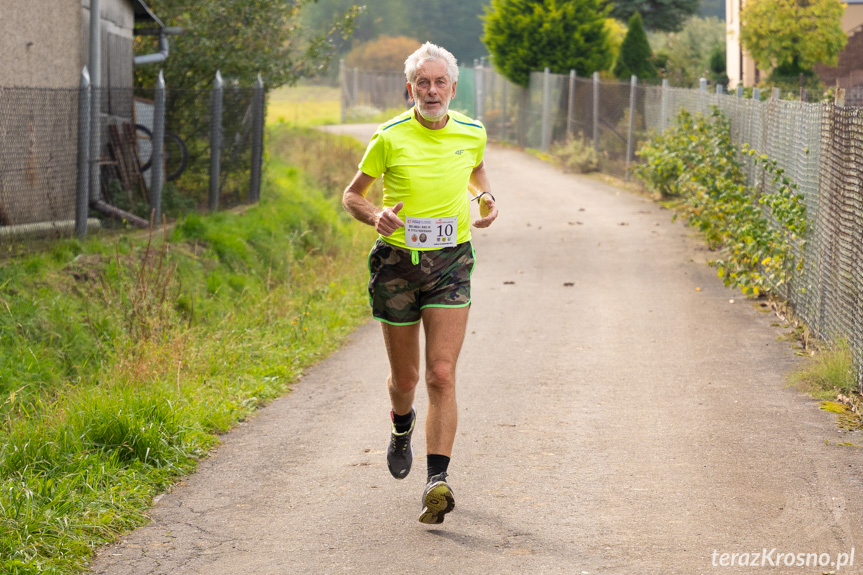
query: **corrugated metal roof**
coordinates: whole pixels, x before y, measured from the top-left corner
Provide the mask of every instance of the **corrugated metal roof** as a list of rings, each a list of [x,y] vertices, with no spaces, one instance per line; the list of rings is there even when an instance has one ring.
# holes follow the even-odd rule
[[[150,9],[143,0],[134,0],[134,13],[136,21],[150,21],[154,22],[159,26],[164,28],[165,26],[159,19]]]

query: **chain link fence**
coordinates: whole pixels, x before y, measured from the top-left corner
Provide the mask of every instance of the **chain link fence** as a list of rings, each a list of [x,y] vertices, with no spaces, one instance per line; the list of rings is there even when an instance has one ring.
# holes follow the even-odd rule
[[[175,90],[162,86],[147,90],[93,88],[85,72],[79,89],[0,88],[0,258],[27,251],[45,239],[85,235],[95,228],[148,227],[152,215],[173,218],[190,211],[222,209],[259,200],[262,164],[265,97],[263,82],[252,88],[225,83],[217,76],[212,90]]]
[[[863,109],[834,104],[779,100],[777,93],[762,102],[759,89],[754,90],[751,98],[744,98],[742,90],[726,95],[721,86],[710,93],[704,80],[700,89],[670,88],[666,82],[662,86],[600,80],[598,75],[588,78],[539,72],[531,73],[529,88],[517,87],[490,68],[461,68],[457,94],[450,106],[484,122],[490,140],[546,151],[570,138],[578,138],[596,151],[600,171],[628,180],[640,143],[670,127],[681,110],[706,115],[716,106],[730,121],[734,142],[747,145],[775,160],[797,187],[806,204],[809,234],[792,248],[803,266],[774,289],[818,337],[829,341],[848,340],[857,368],[858,388],[863,389],[863,221]],[[777,184],[747,157],[748,180],[754,195],[775,193]],[[358,101],[363,97],[352,91],[342,102]],[[404,89],[404,76],[392,83]],[[343,90],[356,88],[342,83]]]

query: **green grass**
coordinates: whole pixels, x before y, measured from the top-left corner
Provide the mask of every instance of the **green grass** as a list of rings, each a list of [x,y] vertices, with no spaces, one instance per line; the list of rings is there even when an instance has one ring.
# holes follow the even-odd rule
[[[341,118],[340,89],[326,86],[297,86],[279,88],[270,92],[267,105],[267,125],[283,122],[296,126],[309,126],[339,123]]]
[[[856,390],[856,384],[854,376],[852,355],[848,342],[841,339],[835,346],[817,352],[803,367],[791,374],[790,381],[798,388],[821,400],[834,400],[840,393],[850,397]]]
[[[349,219],[339,205],[340,191],[352,175],[362,150],[350,140],[280,127],[269,131],[267,180],[261,204],[210,216],[192,215],[179,222],[170,234],[60,243],[51,252],[6,262],[0,269],[0,509],[0,573],[74,573],[84,568],[93,549],[146,521],[145,511],[153,497],[195,467],[197,459],[217,442],[216,434],[228,429],[260,405],[285,393],[304,369],[336,349],[345,336],[367,317],[365,253],[373,233]]]

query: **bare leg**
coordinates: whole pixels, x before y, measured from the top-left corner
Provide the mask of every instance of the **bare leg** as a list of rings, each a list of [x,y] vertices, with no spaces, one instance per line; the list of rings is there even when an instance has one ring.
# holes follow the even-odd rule
[[[383,335],[389,359],[390,373],[387,384],[393,410],[396,414],[403,415],[409,413],[413,405],[415,389],[419,379],[420,352],[419,347],[419,324],[404,326],[396,326],[381,322]]]
[[[429,397],[428,413],[426,420],[426,440],[427,454],[437,454],[451,456],[457,425],[457,407],[455,389],[456,366],[465,335],[469,311],[469,307],[461,308],[427,308],[423,310],[423,323],[426,335],[426,381]]]

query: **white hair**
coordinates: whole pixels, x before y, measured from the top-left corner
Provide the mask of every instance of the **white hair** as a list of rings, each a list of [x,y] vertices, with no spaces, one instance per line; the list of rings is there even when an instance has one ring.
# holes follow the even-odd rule
[[[407,82],[413,85],[415,83],[418,67],[427,61],[443,60],[446,64],[447,72],[450,82],[454,83],[458,80],[459,70],[456,58],[450,52],[443,48],[430,42],[426,42],[405,60],[405,68],[404,70]]]

